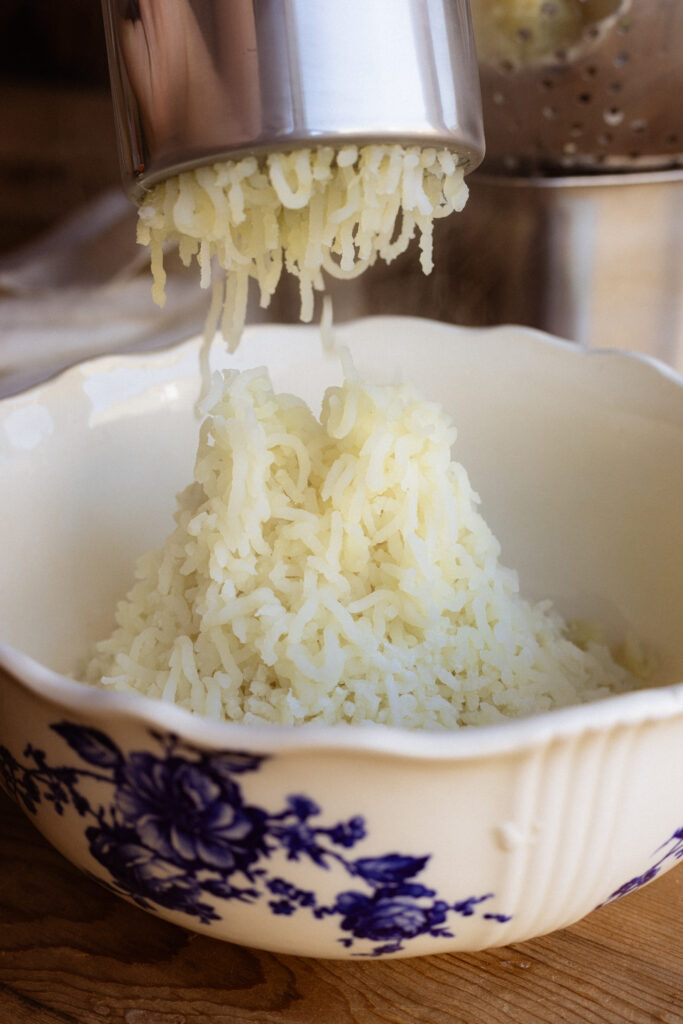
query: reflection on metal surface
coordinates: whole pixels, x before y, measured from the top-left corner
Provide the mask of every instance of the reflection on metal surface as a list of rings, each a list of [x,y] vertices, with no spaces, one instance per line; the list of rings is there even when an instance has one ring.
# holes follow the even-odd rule
[[[444,146],[458,153],[470,169],[483,158],[481,109],[476,60],[467,0],[258,0],[176,0],[171,4],[132,4],[126,0],[103,0],[113,89],[125,182],[136,198],[151,183],[184,168],[253,149],[293,148],[303,145],[368,141],[417,143]]]
[[[683,172],[609,177],[596,176],[559,179],[481,179],[474,201],[492,214],[500,250],[506,252],[505,263],[495,272],[507,278],[504,303],[497,311],[497,317],[531,324],[590,347],[615,347],[646,353],[683,370]]]

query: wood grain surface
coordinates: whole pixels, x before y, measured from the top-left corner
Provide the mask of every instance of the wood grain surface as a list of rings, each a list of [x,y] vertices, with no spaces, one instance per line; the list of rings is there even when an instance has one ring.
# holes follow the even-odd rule
[[[683,946],[681,936],[683,901],[683,867],[676,868],[648,887],[595,913],[569,929],[530,942],[476,954],[449,954],[401,961],[339,962],[275,955],[196,936],[130,906],[86,878],[54,851],[6,797],[0,793],[0,1024],[255,1024],[572,1024],[681,1024],[683,1020]]]

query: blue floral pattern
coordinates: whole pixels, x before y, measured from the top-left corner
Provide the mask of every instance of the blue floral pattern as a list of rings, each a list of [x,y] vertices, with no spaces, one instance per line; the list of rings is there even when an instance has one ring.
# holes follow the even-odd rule
[[[207,754],[182,743],[177,737],[150,733],[159,753],[136,750],[125,755],[103,731],[63,721],[51,727],[78,756],[85,767],[51,767],[43,751],[27,745],[22,763],[0,744],[0,779],[8,793],[32,815],[46,802],[61,816],[68,807],[87,822],[85,832],[91,856],[107,871],[111,881],[103,883],[146,909],[162,908],[190,915],[206,925],[220,919],[214,900],[266,901],[271,914],[289,916],[305,910],[316,920],[336,917],[341,934],[338,942],[356,955],[376,957],[404,950],[407,942],[420,936],[453,937],[448,920],[481,914],[484,919],[504,924],[511,916],[487,910],[494,894],[486,893],[450,903],[417,879],[430,861],[429,855],[413,856],[392,852],[380,857],[357,857],[350,854],[367,836],[366,820],[359,815],[329,826],[321,823],[322,809],[307,795],[291,795],[276,813],[250,803],[244,791],[243,777],[258,770],[268,757],[235,751]],[[271,860],[277,851],[289,862],[307,861],[324,871],[337,864],[350,879],[349,888],[336,894],[331,902],[320,901],[318,895],[268,871]],[[113,787],[111,801],[97,806],[82,790],[95,782]]]
[[[630,879],[609,895],[599,906],[604,906],[647,884],[660,874],[663,865],[675,860],[683,860],[683,826],[675,831],[671,837],[656,850],[653,856],[657,857],[656,861],[641,874]]]

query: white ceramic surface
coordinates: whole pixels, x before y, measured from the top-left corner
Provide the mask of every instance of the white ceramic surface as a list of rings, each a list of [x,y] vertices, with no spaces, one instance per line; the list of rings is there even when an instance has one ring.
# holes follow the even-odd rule
[[[0,599],[0,780],[65,855],[113,890],[182,925],[245,944],[314,956],[401,956],[502,945],[561,927],[673,866],[683,853],[683,382],[675,373],[653,362],[613,351],[589,354],[525,329],[464,330],[430,321],[380,317],[339,328],[361,371],[385,381],[407,376],[451,412],[460,431],[455,451],[482,497],[482,512],[503,544],[503,562],[518,569],[525,596],[551,596],[566,615],[598,618],[614,638],[631,629],[661,656],[658,676],[648,690],[493,727],[450,734],[407,733],[382,727],[258,728],[212,723],[145,699],[96,691],[65,679],[90,641],[110,628],[114,603],[128,588],[135,556],[162,541],[171,527],[175,492],[189,482],[197,431],[192,409],[198,390],[198,341],[155,355],[106,358],[81,365],[40,388],[0,403],[0,543],[4,583]],[[341,375],[337,362],[322,354],[315,328],[265,326],[249,329],[235,357],[214,346],[214,365],[269,365],[276,388],[294,391],[314,404]]]

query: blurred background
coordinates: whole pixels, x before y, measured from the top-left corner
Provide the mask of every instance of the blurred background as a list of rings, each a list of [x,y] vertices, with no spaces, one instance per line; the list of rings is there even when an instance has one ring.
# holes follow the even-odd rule
[[[0,398],[24,390],[82,359],[107,353],[155,348],[177,343],[203,328],[208,296],[198,288],[195,274],[181,274],[179,266],[169,258],[170,282],[166,307],[162,312],[151,300],[147,254],[135,241],[136,211],[122,191],[101,8],[99,0],[0,0]]]
[[[5,252],[33,238],[56,221],[119,180],[101,11],[97,0],[3,0],[0,4],[0,252]]]

